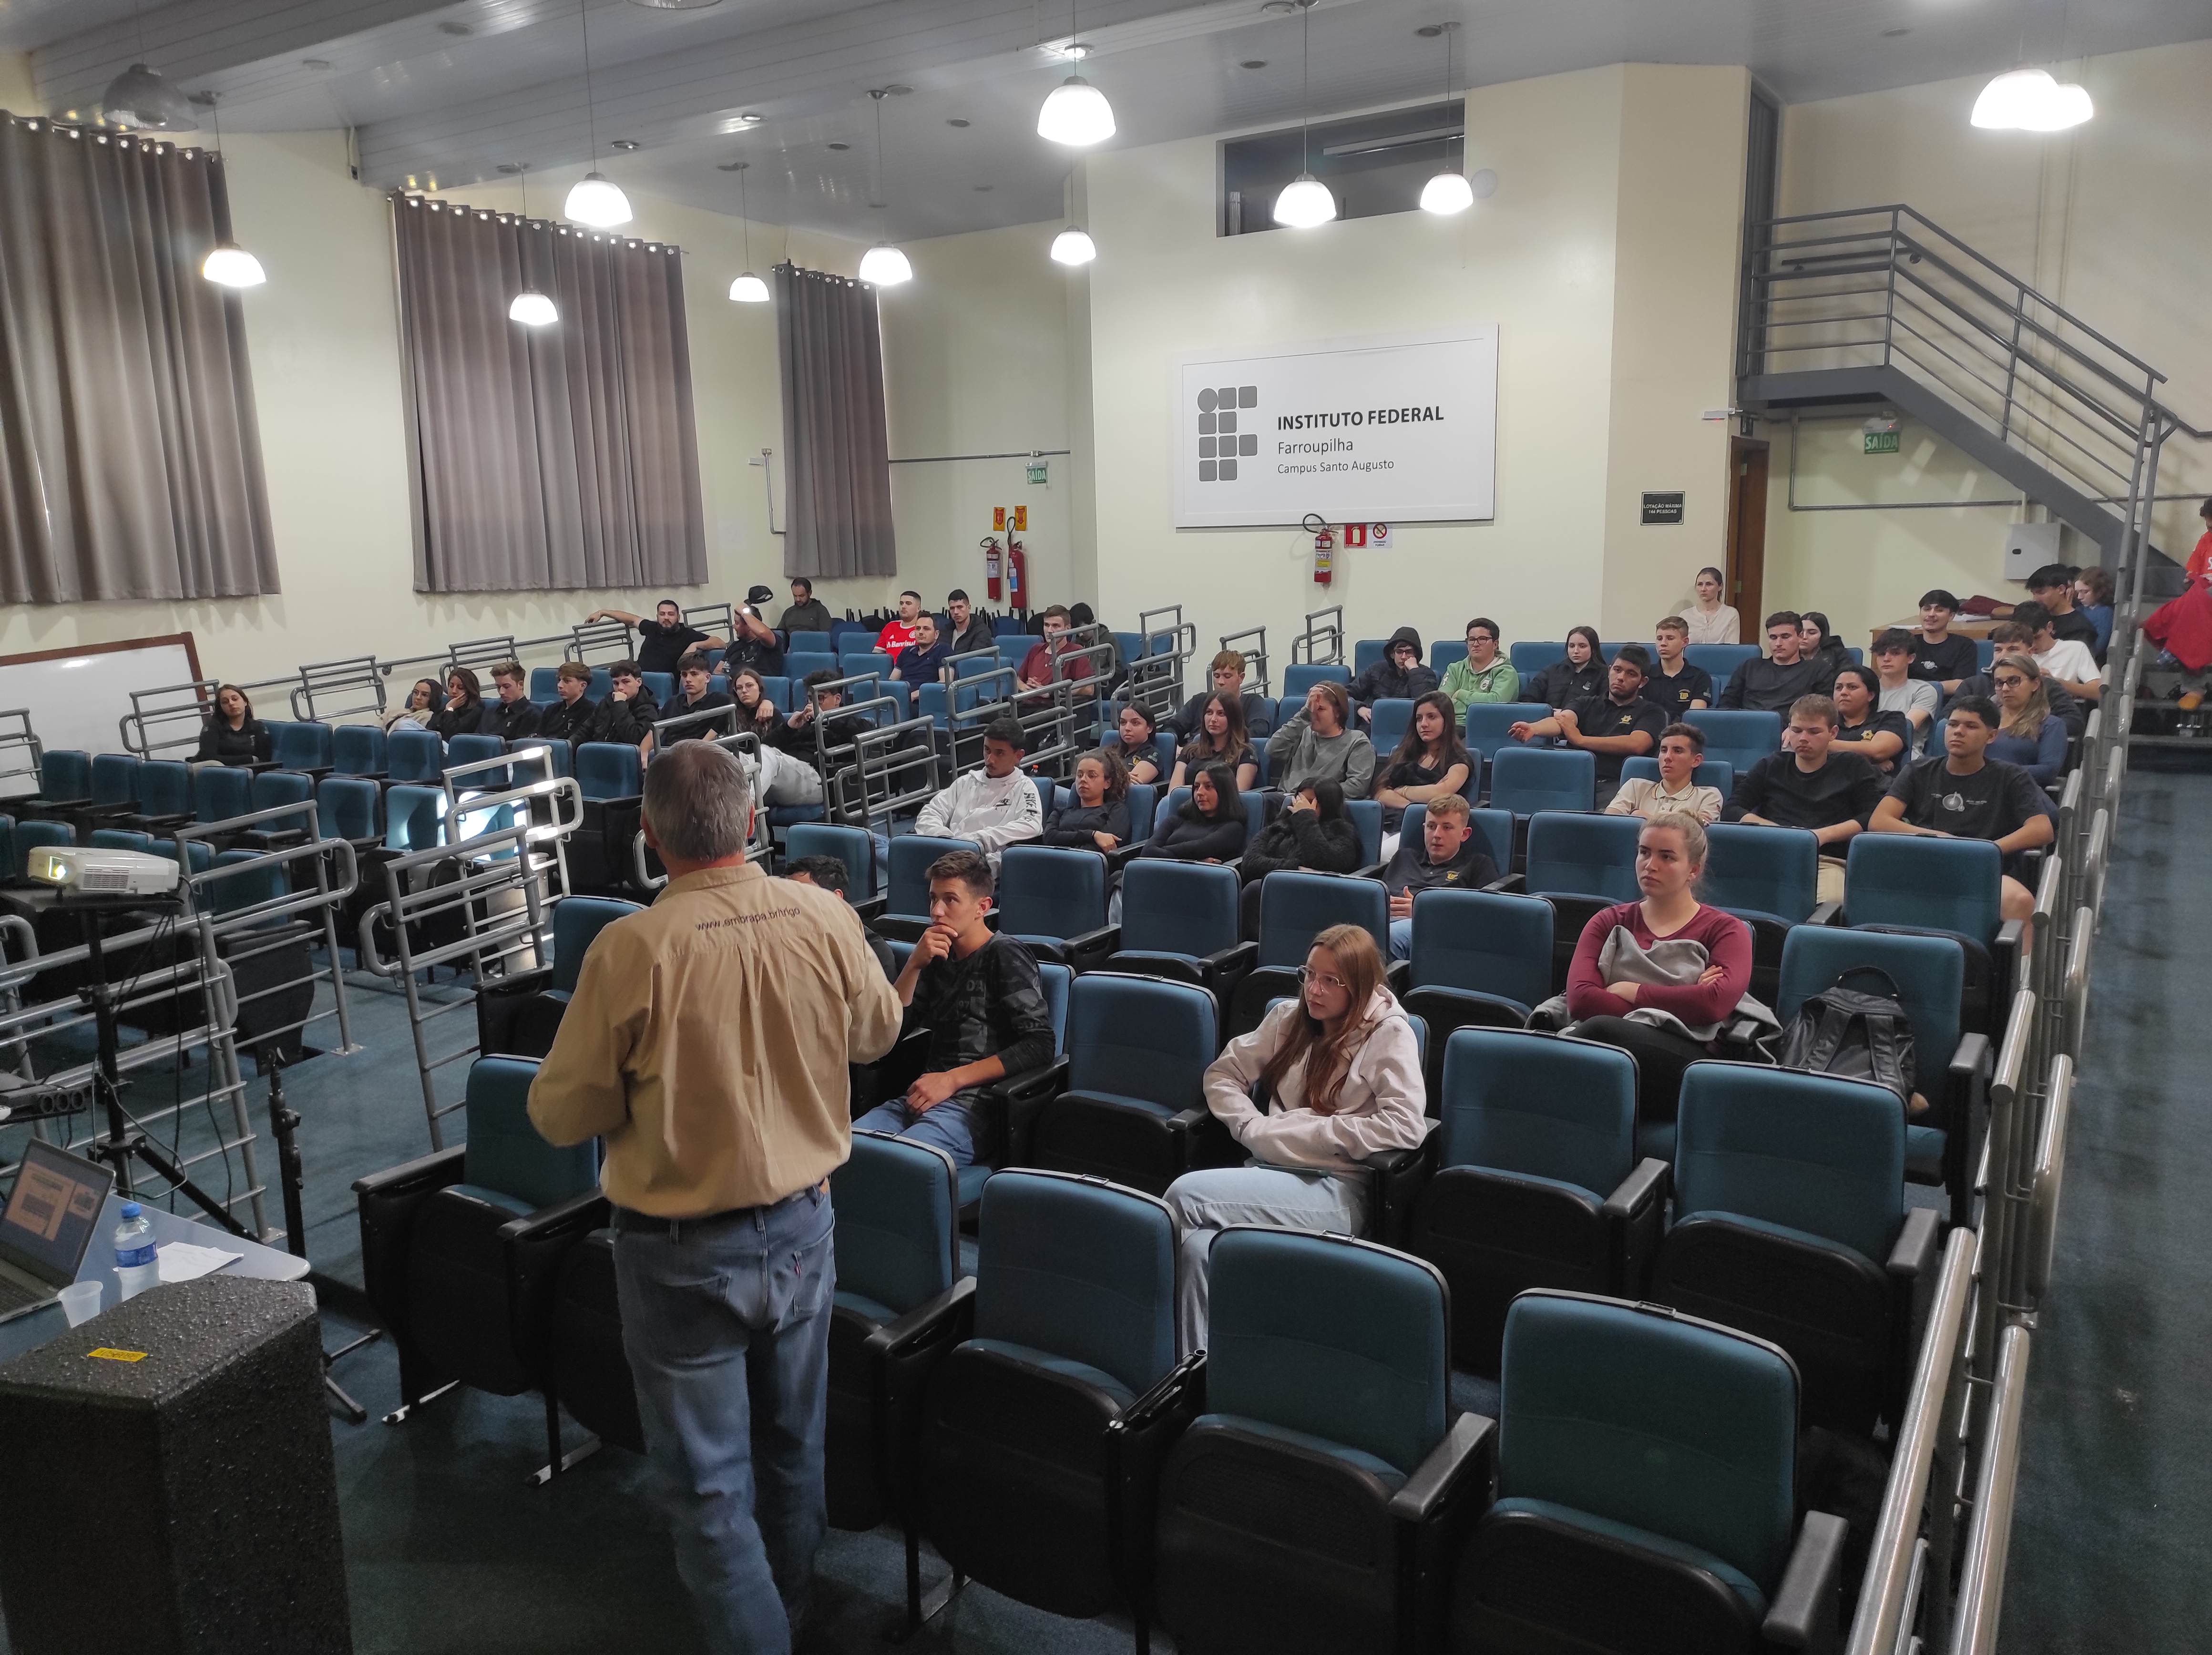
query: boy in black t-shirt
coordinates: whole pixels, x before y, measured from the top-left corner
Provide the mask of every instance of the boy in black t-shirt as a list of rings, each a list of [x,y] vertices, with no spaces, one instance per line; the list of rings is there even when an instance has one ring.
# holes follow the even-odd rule
[[[676,672],[684,656],[693,649],[726,648],[727,640],[702,632],[683,622],[681,608],[674,600],[664,599],[657,603],[654,620],[648,621],[633,614],[610,609],[600,609],[586,617],[586,624],[607,620],[620,621],[637,629],[640,639],[638,661],[646,672]]]
[[[1517,741],[1540,736],[1557,737],[1570,747],[1592,752],[1596,758],[1596,808],[1603,809],[1619,786],[1621,765],[1626,757],[1656,755],[1660,737],[1668,721],[1667,712],[1643,697],[1650,659],[1640,646],[1631,643],[1620,649],[1607,671],[1607,694],[1588,696],[1541,720],[1516,722],[1509,732]]]
[[[1978,654],[1973,640],[1949,634],[1949,628],[1959,606],[1959,599],[1947,590],[1933,588],[1920,599],[1921,630],[1915,635],[1908,675],[1911,679],[1937,682],[1946,695],[1956,691],[1960,682],[1978,670]]]
[[[1687,663],[1683,657],[1688,637],[1687,622],[1680,615],[1668,615],[1656,624],[1655,639],[1659,660],[1646,680],[1642,693],[1644,699],[1662,708],[1670,721],[1680,720],[1687,711],[1711,706],[1714,697],[1711,675],[1703,669]]]
[[[1999,713],[1994,703],[1980,698],[1965,698],[1951,706],[1944,726],[1945,755],[1923,760],[1901,772],[1869,824],[1873,831],[1939,837],[1979,839],[1995,843],[2008,858],[2051,844],[2055,837],[2051,802],[2021,767],[1986,758],[1985,749],[1998,731]],[[2002,917],[2026,920],[2033,911],[2033,899],[2025,884],[2008,873],[2002,880]]]

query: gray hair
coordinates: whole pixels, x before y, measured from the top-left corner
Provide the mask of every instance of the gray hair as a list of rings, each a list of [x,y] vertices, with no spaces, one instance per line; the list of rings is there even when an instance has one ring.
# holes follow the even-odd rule
[[[746,846],[753,803],[750,786],[738,758],[708,741],[682,743],[657,755],[646,772],[641,809],[664,854],[688,862],[712,862],[742,853]]]

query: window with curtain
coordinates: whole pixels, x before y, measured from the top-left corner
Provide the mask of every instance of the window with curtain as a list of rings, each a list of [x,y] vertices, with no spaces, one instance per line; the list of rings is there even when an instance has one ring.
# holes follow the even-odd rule
[[[891,576],[896,573],[879,320],[874,289],[854,280],[786,264],[775,268],[787,497],[785,573],[811,577]]]
[[[696,586],[708,578],[679,248],[590,232],[411,195],[393,196],[403,357],[409,381],[416,591],[436,592]],[[540,329],[509,320],[510,301],[526,287],[550,295],[559,319]]]
[[[195,599],[276,593],[279,586],[240,294],[203,279],[199,265],[231,227],[222,159],[203,149],[36,119],[0,117],[0,602],[53,604],[100,599]]]

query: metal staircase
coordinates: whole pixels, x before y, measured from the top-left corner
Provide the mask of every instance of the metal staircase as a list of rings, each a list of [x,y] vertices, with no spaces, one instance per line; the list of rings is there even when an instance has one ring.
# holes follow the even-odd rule
[[[2181,590],[2181,569],[2148,538],[2161,452],[2174,435],[2207,440],[2160,401],[2166,377],[1911,209],[1902,204],[1773,220],[1750,227],[1745,272],[1738,400],[1745,412],[1771,417],[1881,405],[1919,421],[2096,543],[2115,578],[2129,631],[2146,595],[2154,602]]]

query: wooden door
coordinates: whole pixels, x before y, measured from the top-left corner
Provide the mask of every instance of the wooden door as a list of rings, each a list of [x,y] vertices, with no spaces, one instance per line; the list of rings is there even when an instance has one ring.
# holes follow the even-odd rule
[[[1763,573],[1770,451],[1765,440],[1737,437],[1731,439],[1729,462],[1730,469],[1725,563],[1726,601],[1738,610],[1741,621],[1740,636],[1743,643],[1758,644],[1763,637]]]

